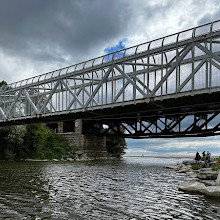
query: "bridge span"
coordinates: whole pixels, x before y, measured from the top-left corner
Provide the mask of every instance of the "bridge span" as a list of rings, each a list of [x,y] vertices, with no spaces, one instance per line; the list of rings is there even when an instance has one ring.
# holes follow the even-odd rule
[[[201,136],[216,135],[220,133],[220,20],[203,25],[118,51],[67,67],[17,82],[2,86],[0,90],[0,126],[36,122],[50,122],[83,119],[83,134],[105,135],[110,134],[135,138]]]

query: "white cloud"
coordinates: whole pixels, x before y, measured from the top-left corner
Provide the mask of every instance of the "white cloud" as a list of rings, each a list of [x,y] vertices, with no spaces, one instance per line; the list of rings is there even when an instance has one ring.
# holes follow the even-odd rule
[[[201,20],[205,17],[206,19],[202,22],[209,22],[215,19],[220,19],[220,5],[219,1],[201,1],[196,0],[178,1],[167,0],[161,1],[152,1],[144,0],[142,1],[134,1],[130,2],[130,7],[129,15],[130,13],[129,27],[127,31],[127,39],[126,46],[130,46],[151,40],[194,27],[201,24]],[[212,15],[215,15],[214,18]]]
[[[213,137],[193,138],[180,138],[158,139],[144,139],[140,140],[132,139],[127,139],[128,148],[126,152],[128,156],[129,155],[166,155],[193,156],[198,150],[201,154],[205,149],[205,151],[209,151],[213,154],[211,155],[219,156],[220,154],[220,137],[218,136],[211,136]]]

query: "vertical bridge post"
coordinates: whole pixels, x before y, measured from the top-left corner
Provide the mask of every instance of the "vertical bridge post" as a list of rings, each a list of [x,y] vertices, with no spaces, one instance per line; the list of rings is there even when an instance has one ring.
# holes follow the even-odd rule
[[[70,121],[65,122],[65,121],[57,123],[57,133],[62,136],[70,143],[70,145],[78,147],[83,153],[83,154],[89,158],[94,159],[98,159],[105,158],[107,154],[106,151],[106,138],[105,136],[87,135],[82,134],[83,128],[83,126],[87,126],[86,125],[82,119],[76,119],[78,120],[73,121],[72,120],[70,125]],[[71,125],[72,129],[69,129]]]

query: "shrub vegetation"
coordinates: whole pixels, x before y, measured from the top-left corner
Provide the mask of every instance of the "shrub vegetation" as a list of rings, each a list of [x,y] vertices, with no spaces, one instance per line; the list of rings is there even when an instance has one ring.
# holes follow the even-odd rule
[[[125,139],[123,138],[112,136],[107,136],[106,143],[106,147],[108,155],[116,158],[120,158],[125,154],[125,150],[127,145]]]
[[[215,159],[216,163],[213,163],[211,166],[212,170],[215,171],[220,171],[220,157],[219,157]]]
[[[201,168],[200,167],[198,164],[194,164],[191,166],[193,170],[197,170]]]
[[[71,148],[67,142],[63,140],[60,136],[54,133],[47,128],[45,128],[43,124],[28,124],[30,125],[9,126],[11,127],[0,128],[0,159],[4,160],[25,159],[29,158],[34,159],[51,159],[55,158],[57,159],[61,158],[61,156],[66,154],[71,151]]]

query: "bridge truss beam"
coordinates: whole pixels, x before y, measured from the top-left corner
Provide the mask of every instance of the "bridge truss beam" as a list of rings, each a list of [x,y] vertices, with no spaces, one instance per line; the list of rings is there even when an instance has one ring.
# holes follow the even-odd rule
[[[127,138],[159,138],[182,137],[203,137],[216,135],[220,135],[220,110],[210,111],[204,111],[204,107],[202,111],[196,110],[192,108],[188,107],[186,111],[181,111],[181,109],[177,112],[170,113],[166,113],[167,109],[163,112],[160,111],[160,114],[148,115],[145,116],[140,114],[136,116],[126,117],[118,117],[94,120],[95,119],[84,119],[83,134],[91,135],[95,135],[116,136]]]
[[[121,106],[130,106],[143,103],[155,103],[159,101],[174,99],[202,94],[213,94],[220,91],[220,20],[194,28],[148,42],[87,61],[42,75],[0,87],[0,123],[17,121],[38,118],[47,118],[61,115],[78,114],[82,115],[87,112],[105,109],[112,109]],[[154,121],[147,131],[163,119]],[[168,129],[168,124],[160,122]],[[132,121],[132,128],[135,128]],[[142,122],[142,126],[147,126]]]

